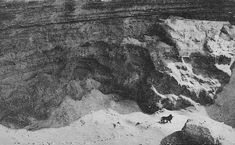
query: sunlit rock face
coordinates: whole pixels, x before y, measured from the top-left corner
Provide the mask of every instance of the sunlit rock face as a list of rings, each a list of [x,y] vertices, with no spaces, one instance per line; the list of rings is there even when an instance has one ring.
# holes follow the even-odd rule
[[[231,75],[231,68],[234,61],[234,48],[235,44],[234,37],[232,33],[234,33],[234,26],[232,26],[228,23],[220,22],[196,21],[192,20],[186,20],[173,18],[167,20],[162,24],[165,35],[169,42],[174,46],[171,50],[175,50],[175,56],[166,57],[166,54],[161,60],[165,68],[164,72],[176,80],[179,86],[184,87],[184,90],[191,93],[190,95],[192,99],[204,104],[212,102],[216,94],[224,84],[228,83],[229,79]],[[188,96],[186,92],[182,92],[179,94]],[[162,52],[165,53],[169,52],[169,48]],[[159,67],[158,62],[154,63],[157,68]]]
[[[227,22],[216,22],[191,20],[174,17],[161,21],[154,17],[139,17],[127,16],[128,12],[124,12],[110,15],[106,14],[89,15],[89,17],[83,18],[89,12],[99,12],[103,10],[89,10],[84,8],[83,1],[50,1],[32,1],[28,4],[21,2],[16,3],[8,2],[1,2],[1,9],[10,9],[6,12],[9,16],[0,20],[1,31],[0,36],[0,92],[0,120],[3,125],[14,128],[21,128],[30,126],[34,129],[42,128],[36,123],[51,120],[56,127],[67,125],[93,109],[103,108],[98,106],[87,108],[83,111],[81,105],[89,102],[88,98],[94,90],[105,95],[112,94],[122,99],[135,100],[144,113],[153,113],[162,108],[174,110],[184,108],[198,103],[207,104],[213,103],[216,95],[229,80],[234,59],[234,27]],[[37,4],[43,4],[56,8],[44,7],[38,12]],[[77,105],[66,105],[69,102]],[[62,119],[66,123],[59,123]],[[15,9],[20,9],[16,14]],[[72,109],[75,113],[71,115]]]

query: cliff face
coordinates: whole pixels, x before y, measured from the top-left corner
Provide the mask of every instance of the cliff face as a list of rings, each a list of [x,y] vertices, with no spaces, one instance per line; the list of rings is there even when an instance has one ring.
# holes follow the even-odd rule
[[[231,73],[231,68],[234,61],[235,28],[227,22],[215,22],[190,20],[174,17],[160,21],[157,17],[163,18],[174,13],[179,16],[183,15],[182,8],[191,9],[191,2],[184,6],[172,2],[172,11],[168,10],[168,5],[164,8],[155,2],[147,2],[139,3],[132,1],[124,6],[122,1],[96,3],[83,1],[32,1],[28,2],[20,1],[0,1],[0,29],[0,98],[0,117],[1,123],[9,127],[20,128],[50,119],[53,114],[56,121],[69,117],[69,110],[63,110],[65,102],[69,99],[79,104],[96,89],[105,94],[115,94],[124,99],[135,100],[143,111],[147,113],[152,113],[162,108],[173,109],[185,108],[192,105],[196,102],[202,104],[212,104],[216,95],[229,80]],[[212,5],[198,1],[196,9],[192,8],[192,15],[186,17],[193,18],[206,17],[206,12],[222,11],[217,4]],[[207,18],[223,20],[231,16],[224,12],[225,16],[217,15]],[[230,10],[234,3],[228,1],[226,9]],[[73,115],[73,120],[79,118],[83,113]],[[98,4],[97,9],[92,8],[94,4]],[[35,124],[32,128],[38,128]],[[68,124],[62,123],[57,126]],[[194,14],[194,10],[199,12]]]

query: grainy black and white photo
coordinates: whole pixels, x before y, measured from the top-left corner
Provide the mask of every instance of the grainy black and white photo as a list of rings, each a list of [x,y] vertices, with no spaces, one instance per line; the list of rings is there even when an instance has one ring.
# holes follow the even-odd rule
[[[0,145],[235,145],[235,0],[0,0]]]

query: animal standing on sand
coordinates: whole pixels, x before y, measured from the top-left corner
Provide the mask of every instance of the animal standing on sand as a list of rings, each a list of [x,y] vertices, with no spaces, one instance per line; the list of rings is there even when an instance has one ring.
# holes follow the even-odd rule
[[[173,117],[171,113],[169,116],[165,116],[161,117],[161,119],[160,123],[166,123],[170,122],[170,124]]]

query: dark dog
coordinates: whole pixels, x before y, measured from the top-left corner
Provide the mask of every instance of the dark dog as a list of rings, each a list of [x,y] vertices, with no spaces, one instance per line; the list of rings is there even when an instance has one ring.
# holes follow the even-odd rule
[[[166,123],[170,122],[170,124],[173,117],[171,113],[169,116],[165,116],[161,117],[161,119],[160,123]]]

